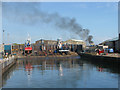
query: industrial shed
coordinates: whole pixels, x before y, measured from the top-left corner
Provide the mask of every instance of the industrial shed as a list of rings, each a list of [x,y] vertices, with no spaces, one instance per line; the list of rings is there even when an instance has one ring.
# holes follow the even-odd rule
[[[109,50],[111,48],[113,48],[114,52],[120,52],[120,45],[119,47],[120,43],[120,34],[119,37],[118,37],[104,41],[105,42],[100,43],[100,45],[103,45],[108,46]]]
[[[67,44],[71,46],[71,51],[81,52],[81,51],[85,50],[86,46],[86,43],[82,40],[70,39],[71,40],[64,41],[63,44]]]
[[[86,47],[86,43],[82,40],[71,39],[63,42],[65,44],[70,44],[73,45],[71,44],[78,45],[82,45],[84,49]]]

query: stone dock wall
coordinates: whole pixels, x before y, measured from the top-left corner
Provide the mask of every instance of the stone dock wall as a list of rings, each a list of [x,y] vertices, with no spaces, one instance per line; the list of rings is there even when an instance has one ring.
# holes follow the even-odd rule
[[[1,64],[2,70],[2,74],[8,70],[11,66],[15,64],[16,60],[17,59],[13,56],[5,59],[4,59],[2,63],[1,62],[2,66]]]
[[[6,58],[1,60],[0,65],[0,90],[2,87],[2,75],[12,66],[16,63],[16,57],[14,56],[10,56],[12,57]]]
[[[119,63],[120,65],[120,57],[116,57],[104,56],[93,55],[91,54],[81,53],[79,54],[81,58],[89,58],[89,59],[94,61],[101,62],[101,61],[104,62]]]

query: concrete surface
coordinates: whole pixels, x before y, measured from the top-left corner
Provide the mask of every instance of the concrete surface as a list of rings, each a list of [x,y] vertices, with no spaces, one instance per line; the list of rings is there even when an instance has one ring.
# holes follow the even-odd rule
[[[2,88],[2,64],[0,64],[0,88]]]

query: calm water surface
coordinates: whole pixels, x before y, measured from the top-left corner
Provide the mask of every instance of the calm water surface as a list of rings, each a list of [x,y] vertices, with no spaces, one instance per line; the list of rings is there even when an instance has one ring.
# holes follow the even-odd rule
[[[114,66],[106,63],[107,64],[99,63],[92,63],[91,61],[87,60],[80,59],[80,57],[78,56],[77,57],[61,58],[31,58],[19,59],[15,65],[8,71],[3,75],[3,87],[6,88],[117,88],[118,86],[118,77],[117,68],[114,68]]]

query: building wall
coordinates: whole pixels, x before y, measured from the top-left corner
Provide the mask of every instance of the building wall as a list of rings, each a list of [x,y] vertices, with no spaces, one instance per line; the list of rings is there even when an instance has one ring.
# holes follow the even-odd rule
[[[113,48],[113,42],[108,42],[108,48]]]
[[[115,52],[119,52],[120,54],[120,33],[119,35],[119,39],[112,41],[107,41],[100,44],[105,45],[109,46],[107,47],[109,48],[113,48]]]
[[[119,39],[115,41],[115,52],[118,52],[116,53],[120,52],[120,33],[119,35]],[[113,46],[114,48],[114,45]]]
[[[77,45],[83,45],[84,49],[86,46],[85,42],[81,41],[68,40],[63,42],[64,43],[65,43]]]
[[[12,45],[12,54],[16,53],[17,55],[19,53],[23,53],[24,48],[24,44],[18,44],[16,45]]]
[[[113,48],[115,52],[118,50],[117,44],[118,46],[118,40],[114,41],[108,41],[101,44],[103,45],[108,46],[109,50],[111,48]]]
[[[72,51],[75,51],[78,49],[76,48],[81,49],[79,48],[85,49],[86,45],[85,42],[84,42],[81,40],[68,40],[66,41],[62,41],[62,44],[64,44],[63,49],[66,48]],[[56,50],[57,49],[56,45],[57,47],[57,41],[53,40],[43,40],[44,44],[41,44],[41,40],[40,40],[36,41],[36,42],[34,46],[34,50],[37,51],[39,51],[41,46],[44,47],[45,47],[46,50],[50,50],[48,49],[52,50]],[[66,44],[67,44],[67,45],[66,46]],[[43,51],[43,48],[42,49]],[[72,49],[73,49],[74,50],[72,50]]]
[[[57,41],[53,40],[43,40],[45,46],[46,45],[56,45],[57,43]],[[39,40],[34,43],[36,44],[41,44],[42,43],[41,40]]]
[[[2,83],[2,63],[0,63],[0,89],[1,89],[3,84]]]
[[[0,53],[2,50],[2,45],[0,45]]]
[[[117,40],[115,41],[109,42],[109,46],[108,44],[109,48],[113,48],[115,53],[118,52],[119,52],[120,46],[119,48],[120,42],[119,40]]]
[[[64,41],[63,44],[68,43],[66,44],[73,45],[74,45],[74,49],[78,49],[77,48],[78,45],[82,45],[82,49],[85,50],[86,46],[86,43],[82,41],[78,40],[66,40],[68,41]]]
[[[115,52],[119,52],[119,41],[118,39],[115,43]]]
[[[118,46],[119,51],[118,51],[120,54],[120,32],[119,35]]]
[[[0,52],[2,52],[4,48],[2,44],[0,44]]]
[[[2,55],[3,47],[0,43],[0,58],[2,58]]]
[[[44,50],[55,50],[56,49],[57,41],[53,40],[38,40],[37,42],[36,40],[34,47],[34,51],[35,51],[39,52],[41,49]]]
[[[44,40],[44,44],[47,45],[57,45],[57,41],[51,40]]]

